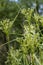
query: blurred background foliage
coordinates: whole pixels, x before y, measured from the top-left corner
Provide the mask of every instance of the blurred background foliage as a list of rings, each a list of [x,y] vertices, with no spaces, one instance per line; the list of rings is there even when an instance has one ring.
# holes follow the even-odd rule
[[[8,18],[13,19],[17,13],[20,7],[21,8],[33,8],[37,10],[42,16],[43,12],[43,0],[16,0],[18,1],[14,0],[0,0],[0,20],[3,19]]]

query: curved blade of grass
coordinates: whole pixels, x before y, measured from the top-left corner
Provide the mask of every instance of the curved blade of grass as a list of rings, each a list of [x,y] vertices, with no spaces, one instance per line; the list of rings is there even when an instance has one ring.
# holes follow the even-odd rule
[[[41,65],[40,61],[38,59],[34,53],[33,55],[38,64]]]
[[[10,43],[14,41],[16,41],[16,39],[14,39],[12,40],[7,42],[1,45],[0,44],[0,49],[5,45]]]

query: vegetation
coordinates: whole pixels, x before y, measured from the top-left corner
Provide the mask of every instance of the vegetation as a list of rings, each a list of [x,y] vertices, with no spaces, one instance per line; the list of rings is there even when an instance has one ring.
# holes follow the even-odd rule
[[[37,9],[28,8],[27,6],[27,8],[23,7],[24,8],[21,7],[20,9],[20,4],[19,4],[14,1],[14,3],[9,1],[6,1],[7,4],[8,2],[7,8],[9,4],[10,5],[11,5],[12,6],[10,11],[10,7],[9,5],[9,9],[8,10],[6,9],[2,12],[2,9],[1,12],[3,13],[8,12],[9,10],[9,14],[7,16],[7,13],[3,15],[1,15],[3,14],[0,15],[5,17],[0,17],[0,65],[43,65],[43,16],[40,16],[38,12],[38,9],[36,8],[40,8],[38,7],[35,8]],[[15,5],[15,9],[12,7]],[[11,16],[9,16],[10,13]],[[5,1],[4,2],[5,4]]]

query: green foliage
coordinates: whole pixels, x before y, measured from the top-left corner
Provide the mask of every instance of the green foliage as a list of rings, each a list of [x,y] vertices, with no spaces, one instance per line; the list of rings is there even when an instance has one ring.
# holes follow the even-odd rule
[[[43,17],[38,14],[39,5],[40,1],[38,0],[38,2],[37,2],[34,0],[30,1],[32,0],[26,0],[28,1],[24,0],[19,0],[16,4],[15,0],[14,2],[12,2],[8,0],[0,0],[0,21],[1,19],[0,24],[0,65],[43,65]],[[33,5],[33,2],[36,2],[37,6],[36,4],[36,9],[34,10],[35,9],[30,9],[32,5]],[[20,4],[20,8],[19,6]],[[30,8],[28,8],[29,6]],[[36,11],[37,9],[37,13]]]
[[[0,20],[2,20],[6,18],[11,19],[11,20],[14,19],[14,18],[16,15],[19,9],[18,4],[16,4],[15,0],[14,2],[10,2],[10,0],[1,0],[0,3]]]
[[[15,44],[10,46],[10,48],[8,52],[8,57],[7,57],[7,61],[5,62],[6,65],[31,65],[32,64],[32,65],[43,65],[43,40],[42,40],[43,39],[43,33],[41,32],[40,23],[43,28],[43,24],[42,23],[43,23],[43,20],[42,17],[39,16],[38,14],[33,13],[34,10],[33,9],[28,9],[27,11],[26,9],[23,9],[21,11],[22,14],[23,14],[23,23],[22,24],[24,25],[22,27],[23,27],[23,33],[21,34],[21,33],[18,34],[19,31],[20,31],[19,27],[16,26],[19,24],[20,22],[19,23],[15,23],[15,25],[13,25],[19,29],[18,32],[14,29],[13,30],[16,31],[16,32],[11,33],[13,34],[13,36],[16,36],[16,38],[12,38],[17,40],[14,40],[14,42],[11,43],[12,44],[14,43]],[[17,35],[18,35],[23,35],[22,37]],[[18,46],[18,48],[15,48],[15,46]],[[18,18],[16,22],[18,21]],[[42,35],[40,36],[40,34]],[[18,44],[20,44],[18,45]],[[20,24],[21,25],[21,24]],[[18,34],[18,35],[17,34]]]

